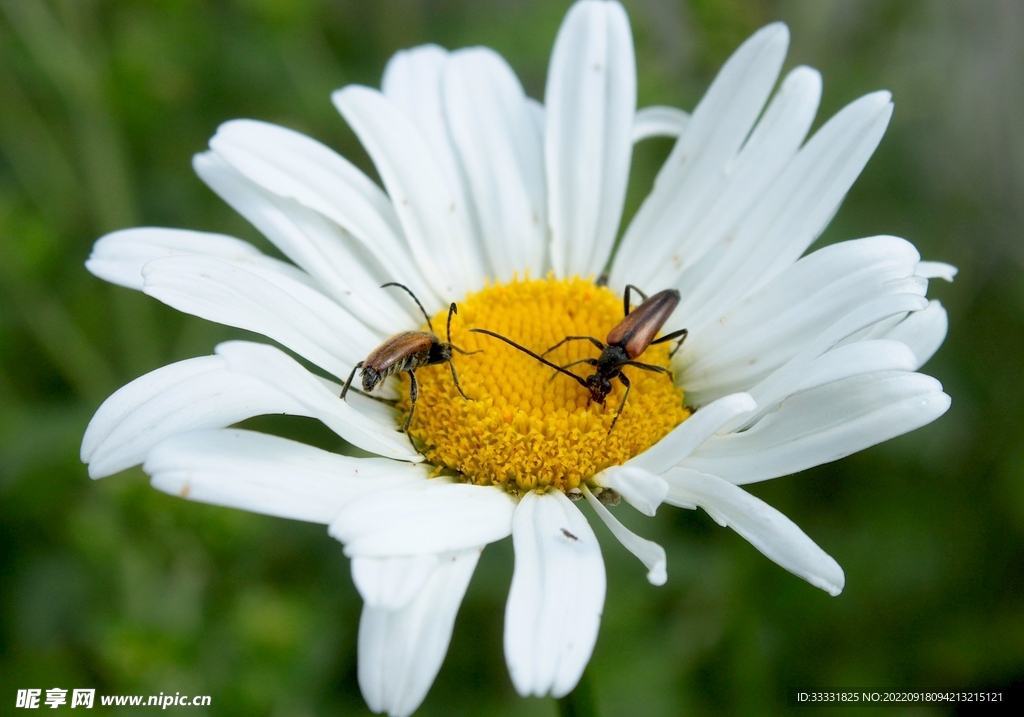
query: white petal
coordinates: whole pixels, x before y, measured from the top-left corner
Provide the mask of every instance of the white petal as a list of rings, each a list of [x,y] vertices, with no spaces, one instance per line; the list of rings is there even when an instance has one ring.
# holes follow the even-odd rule
[[[725,243],[719,245],[683,273],[677,285],[684,297],[676,312],[696,326],[702,324],[714,314],[744,298],[794,263],[826,226],[881,139],[893,111],[889,92],[876,92],[853,102],[828,121],[808,142],[787,165]]]
[[[405,435],[388,426],[378,424],[342,400],[303,366],[282,351],[270,345],[240,341],[229,341],[216,346],[216,353],[224,359],[230,371],[249,376],[287,395],[301,405],[306,415],[315,417],[340,436],[359,448],[385,457],[414,462],[422,461],[422,456],[418,454]]]
[[[112,394],[99,408],[86,429],[81,449],[81,459],[88,464],[91,478],[104,477],[141,463],[154,445],[174,434],[204,428],[221,428],[257,415],[279,413],[309,415],[300,404],[288,396],[256,380],[227,371],[223,359],[214,355],[190,359],[165,366],[136,379]]]
[[[680,109],[668,106],[648,106],[637,111],[634,117],[632,133],[632,140],[634,144],[649,138],[658,137],[678,137],[684,130],[690,118],[689,114]]]
[[[429,305],[440,304],[422,278],[403,239],[400,225],[393,207],[384,192],[363,173],[331,149],[300,133],[268,123],[249,120],[234,120],[221,125],[210,144],[217,154],[248,179],[276,195],[292,199],[330,219],[349,233],[385,272],[389,280],[406,283]]]
[[[552,491],[542,496],[532,492],[523,497],[515,513],[512,526],[515,566],[505,614],[504,644],[506,659],[514,686],[521,696],[552,694],[556,699],[566,695],[576,686],[591,655],[596,641],[606,590],[605,570],[598,542],[586,519],[562,492]]]
[[[595,498],[587,486],[583,485],[582,490],[587,500],[618,541],[648,568],[647,579],[652,585],[659,586],[664,585],[667,581],[667,560],[665,551],[663,547],[652,541],[642,538],[631,531],[615,518],[609,510]],[[666,482],[666,495],[668,486]]]
[[[357,458],[339,455],[279,437],[237,429],[218,429],[178,434],[158,444],[147,456],[143,469],[152,476],[152,485],[159,490],[191,500],[280,517],[326,524],[350,501],[368,493],[426,479],[427,468],[383,459]]]
[[[380,284],[396,279],[348,233],[314,210],[305,207],[295,200],[269,192],[248,179],[213,151],[193,156],[193,165],[196,172],[216,193],[258,229],[287,256],[317,280],[325,293],[368,326],[379,328],[381,338],[418,325],[420,320],[404,310],[393,295],[380,289]],[[413,288],[422,284],[415,275]]]
[[[397,425],[401,413],[396,406],[387,404],[378,399],[394,400],[398,398],[399,394],[392,381],[386,381],[375,389],[373,397],[351,389],[346,396],[345,401],[351,405],[361,414],[366,416],[376,423],[385,426],[392,426]],[[343,383],[334,382],[319,376],[317,378],[326,386],[332,395],[339,397],[343,387]],[[358,388],[358,382],[353,384]]]
[[[582,0],[571,7],[558,32],[550,62],[545,94],[546,125],[545,140],[545,161],[549,203],[552,262],[556,276],[599,274],[608,260],[621,217],[632,153],[632,126],[636,102],[636,70],[631,31],[627,15],[619,3]]]
[[[428,44],[396,52],[388,62],[382,79],[381,88],[383,95],[413,123],[426,141],[435,164],[443,175],[448,188],[462,200],[464,180],[446,121],[446,110],[443,88],[443,79],[450,55],[438,45]]]
[[[668,490],[668,486],[660,476],[646,469],[627,463],[626,465],[609,467],[595,477],[600,484],[617,492],[631,505],[645,515],[654,516],[658,507],[663,501]]]
[[[785,400],[774,413],[769,414],[743,433],[713,436],[681,463],[682,467],[716,475],[736,484],[743,484],[795,473],[817,465],[830,462],[930,423],[944,413],[950,405],[950,398],[942,392],[939,381],[917,373],[884,372],[855,376],[794,395]]]
[[[748,426],[775,408],[777,404],[799,390],[812,370],[812,364],[842,342],[888,318],[923,309],[927,306],[927,300],[916,294],[895,294],[877,299],[852,311],[810,342],[782,367],[751,388],[749,392],[759,407],[753,414],[735,420],[726,426],[726,431],[737,430],[740,425]],[[858,365],[846,366],[843,370],[848,375],[858,372]]]
[[[467,178],[469,194],[473,201],[493,279],[508,281],[516,271],[521,277],[526,269],[535,277],[543,276],[547,220],[542,136],[533,119],[527,99],[515,74],[498,54],[486,48],[473,48],[452,53],[444,71],[443,80],[445,107],[452,138]]]
[[[223,260],[197,256],[175,256],[151,261],[144,268],[144,292],[179,310],[215,322],[259,333],[277,341],[336,376],[343,377],[380,342],[380,337],[323,294],[286,276]]]
[[[439,566],[440,560],[439,555],[419,555],[408,557],[390,557],[384,558],[354,557],[351,561],[351,570],[353,581],[364,601],[370,606],[383,610],[392,611],[401,609],[417,595]]]
[[[358,644],[358,677],[360,688],[368,706],[373,712],[385,712],[392,717],[405,717],[415,711],[424,699],[442,664],[449,645],[456,615],[482,550],[477,548],[440,556],[439,566],[412,601],[400,610],[393,611],[365,604],[360,622]]]
[[[177,229],[141,227],[112,232],[98,239],[85,265],[88,270],[98,277],[115,284],[138,290],[143,288],[142,266],[155,259],[178,255],[200,255],[226,259],[242,264],[249,264],[286,274],[295,280],[312,286],[313,282],[307,274],[293,266],[267,256],[247,242],[225,235]]]
[[[750,395],[745,393],[737,393],[719,399],[697,410],[687,419],[648,450],[629,460],[623,467],[642,469],[653,474],[661,474],[688,456],[726,424],[737,417],[747,414],[756,409],[756,403]]]
[[[424,483],[367,497],[353,503],[339,514],[329,528],[330,535],[345,543],[345,553],[350,556],[382,557],[419,555],[462,550],[500,540],[511,532],[512,515],[516,504],[514,498],[499,488],[447,482],[442,479],[434,479]]]
[[[869,373],[888,371],[912,372],[918,368],[916,358],[911,349],[901,342],[889,340],[866,340],[836,347],[807,364],[804,374],[793,393],[808,390],[852,376]],[[769,397],[767,403],[773,403]]]
[[[901,322],[884,334],[885,338],[903,342],[913,351],[917,361],[916,370],[929,360],[943,343],[948,330],[948,319],[947,312],[938,300],[932,300],[926,309],[912,313]]]
[[[718,477],[676,467],[666,474],[672,488],[668,501],[687,507],[693,504],[701,506],[721,525],[730,527],[766,556],[787,570],[835,596],[841,593],[845,584],[845,577],[841,567],[792,522],[780,512],[731,483]]]
[[[542,103],[532,98],[528,97],[527,102],[532,120],[534,124],[536,132],[543,137],[546,127],[546,112]]]
[[[728,184],[747,180],[768,173],[757,184],[763,184],[777,169],[777,162],[752,163],[747,173],[733,172],[737,156],[762,110],[775,83],[788,47],[789,32],[783,23],[775,23],[759,30],[730,57],[698,105],[656,178],[654,187],[625,233],[616,261],[611,284],[618,288],[628,282],[654,288],[653,280],[659,267],[679,269],[700,257],[693,255],[700,243],[708,240],[700,233],[687,234],[687,228],[696,228],[703,216],[711,216],[720,224],[724,218],[735,222],[746,210],[726,205],[726,217],[708,211]],[[738,197],[741,207],[748,205],[760,193],[756,186],[751,186]],[[792,142],[780,141],[775,144],[785,161],[786,149]],[[779,91],[780,96],[788,97],[795,93]],[[803,135],[796,139],[797,147]]]
[[[940,278],[951,283],[958,272],[958,268],[947,263],[930,261],[920,261],[917,270],[917,275],[927,279],[936,278]]]
[[[400,108],[379,92],[361,86],[349,86],[332,94],[334,103],[357,135],[373,160],[394,205],[416,262],[428,281],[445,301],[461,299],[468,291],[479,289],[483,284],[484,273],[482,256],[471,234],[471,221],[460,191],[446,179],[423,134]]]
[[[746,390],[788,361],[835,323],[859,307],[883,296],[905,293],[924,295],[927,283],[913,273],[920,257],[913,245],[899,238],[882,236],[843,242],[829,246],[803,257],[766,285],[737,304],[710,316],[703,326],[690,325],[691,334],[676,358],[677,371],[689,401],[698,405],[735,391]],[[690,318],[676,310],[673,321],[686,321]]]

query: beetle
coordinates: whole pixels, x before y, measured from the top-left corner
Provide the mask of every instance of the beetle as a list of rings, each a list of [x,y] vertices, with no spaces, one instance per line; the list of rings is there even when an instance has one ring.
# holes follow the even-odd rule
[[[418,386],[414,371],[425,366],[448,363],[455,386],[464,399],[470,400],[461,388],[455,368],[451,360],[453,351],[468,355],[479,352],[467,352],[453,345],[450,339],[451,317],[458,313],[455,301],[450,304],[447,321],[447,341],[443,342],[435,335],[431,320],[420,301],[408,287],[396,282],[382,284],[381,288],[392,286],[403,289],[411,296],[425,317],[430,331],[406,331],[391,337],[371,352],[364,361],[357,362],[341,390],[340,398],[344,400],[358,370],[362,369],[361,379],[363,392],[368,394],[389,376],[401,372],[407,372],[410,378],[410,392],[411,406],[401,431],[406,432],[411,422],[418,396]]]
[[[667,289],[648,297],[634,285],[627,285],[624,297],[624,317],[608,334],[605,343],[592,336],[568,336],[541,354],[537,354],[503,336],[487,330],[475,328],[470,331],[486,334],[504,341],[557,371],[570,376],[590,392],[588,403],[595,402],[603,405],[612,388],[611,381],[617,378],[627,389],[609,429],[611,431],[624,407],[632,385],[621,370],[627,365],[644,370],[661,373],[671,373],[665,368],[636,361],[649,346],[678,339],[678,343],[669,356],[674,355],[689,333],[685,328],[655,339],[656,335],[680,302],[680,292],[674,289]],[[602,351],[599,358],[583,358],[560,367],[543,357],[568,342],[586,339]],[[585,379],[569,371],[569,367],[582,363],[595,367],[595,371]],[[630,311],[630,290],[637,292],[644,300],[634,311]]]

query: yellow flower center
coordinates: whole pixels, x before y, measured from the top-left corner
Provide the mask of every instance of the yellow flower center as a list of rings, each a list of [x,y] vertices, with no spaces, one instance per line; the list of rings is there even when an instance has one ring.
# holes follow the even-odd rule
[[[617,379],[603,406],[591,401],[588,389],[498,339],[469,331],[470,327],[492,330],[540,354],[569,335],[592,335],[603,342],[609,331],[623,319],[623,300],[608,289],[577,278],[562,280],[550,278],[490,286],[460,301],[452,326],[452,344],[474,355],[453,352],[453,362],[468,401],[456,391],[448,365],[429,366],[416,371],[419,395],[409,432],[431,463],[461,474],[461,480],[481,485],[499,485],[514,493],[549,487],[569,492],[606,467],[620,464],[650,447],[689,416],[681,391],[667,374],[626,367],[623,371],[633,387],[613,430],[609,432],[626,390]],[[590,341],[571,341],[546,356],[558,366],[601,354]],[[642,356],[642,362],[669,368],[670,343],[649,346]],[[410,408],[408,379],[402,376],[400,409],[407,413]],[[568,369],[585,378],[596,369],[583,363]],[[431,320],[440,331],[446,322],[447,312],[441,312]]]

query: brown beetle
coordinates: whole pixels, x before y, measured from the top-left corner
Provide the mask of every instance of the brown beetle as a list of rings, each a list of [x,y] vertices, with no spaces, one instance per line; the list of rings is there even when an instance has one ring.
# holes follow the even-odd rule
[[[603,405],[612,388],[611,380],[617,378],[627,388],[609,431],[613,428],[626,403],[632,385],[620,369],[626,366],[662,373],[671,373],[666,368],[635,361],[651,345],[679,339],[679,343],[671,353],[671,358],[688,335],[688,329],[678,330],[657,339],[653,339],[679,303],[681,294],[675,289],[666,289],[648,298],[635,286],[627,285],[624,297],[624,318],[607,334],[607,344],[592,336],[569,336],[539,355],[500,335],[484,329],[470,329],[502,340],[556,370],[573,378],[590,392],[589,400]],[[585,358],[560,367],[543,357],[565,343],[575,340],[588,340],[602,352],[599,358]],[[585,379],[568,371],[569,367],[582,363],[595,367],[595,372]],[[634,311],[630,312],[630,290],[636,291],[644,300]]]
[[[422,367],[444,363],[449,365],[455,386],[464,399],[469,400],[459,384],[457,374],[451,359],[453,350],[467,355],[478,352],[467,352],[451,344],[450,331],[452,316],[457,313],[457,303],[451,302],[447,320],[447,342],[443,342],[436,336],[429,316],[416,296],[408,287],[396,282],[389,282],[380,287],[396,286],[406,291],[416,303],[426,319],[430,332],[414,331],[403,332],[388,339],[369,354],[367,358],[355,365],[340,394],[340,398],[344,400],[358,369],[362,368],[362,389],[367,394],[388,377],[403,371],[409,374],[411,407],[408,415],[401,430],[405,433],[410,425],[418,396],[418,386],[414,371]]]

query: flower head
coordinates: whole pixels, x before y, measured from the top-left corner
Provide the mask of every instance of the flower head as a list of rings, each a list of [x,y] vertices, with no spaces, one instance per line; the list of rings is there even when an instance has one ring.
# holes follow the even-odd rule
[[[83,440],[82,456],[96,479],[142,462],[156,488],[194,500],[328,525],[351,559],[352,577],[365,602],[359,633],[359,683],[372,710],[409,715],[423,700],[444,658],[457,611],[483,546],[512,535],[516,563],[505,616],[505,658],[520,694],[564,696],[576,685],[594,647],[605,596],[605,572],[598,540],[576,502],[584,499],[658,586],[667,579],[665,550],[625,528],[610,509],[620,498],[648,516],[662,503],[708,512],[778,564],[835,596],[846,581],[839,565],[788,519],[739,487],[826,463],[925,424],[949,408],[937,381],[916,372],[946,337],[946,312],[925,298],[929,278],[953,278],[952,266],[922,261],[911,243],[888,235],[843,242],[807,253],[876,147],[893,112],[888,92],[853,101],[808,138],[822,89],[818,72],[798,66],[776,85],[789,40],[785,25],[764,27],[732,55],[692,114],[661,106],[636,110],[636,77],[629,21],[618,2],[582,0],[571,8],[555,41],[543,105],[527,97],[511,68],[492,50],[420,47],[397,54],[387,66],[381,91],[352,85],[334,93],[334,103],[365,146],[383,182],[383,189],[323,144],[282,127],[244,119],[223,124],[193,165],[201,178],[278,247],[291,263],[273,259],[234,237],[148,227],[121,231],[100,238],[86,266],[99,277],[142,291],[179,310],[267,336],[316,368],[269,344],[233,340],[209,355],[166,366],[127,384],[100,407]],[[315,417],[353,445],[379,457],[354,458],[229,425],[269,412]],[[650,194],[617,243],[633,144],[657,134],[677,138]],[[679,304],[634,344],[616,340],[629,284],[650,293],[678,290]],[[353,390],[340,400],[341,383],[372,355],[385,379],[371,396]],[[624,352],[611,369],[596,360],[606,343]],[[682,348],[654,339],[657,328],[667,335],[689,329]],[[381,287],[394,281],[410,289],[429,318],[403,293]],[[392,335],[416,331],[415,337],[380,347]],[[444,336],[424,332],[452,321]],[[416,405],[406,434],[398,430]]]

